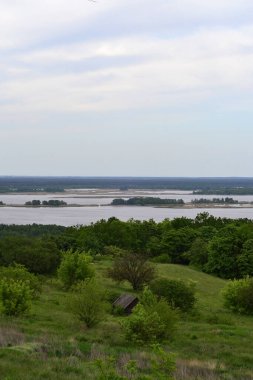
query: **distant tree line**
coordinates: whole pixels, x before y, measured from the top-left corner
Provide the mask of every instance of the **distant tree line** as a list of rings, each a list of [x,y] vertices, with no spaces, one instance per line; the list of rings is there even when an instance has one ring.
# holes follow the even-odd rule
[[[0,193],[7,192],[39,192],[43,191],[50,192],[62,192],[66,189],[90,188],[105,189],[111,188],[114,189],[162,189],[195,191],[199,194],[219,194],[223,195],[242,194],[253,194],[253,178],[169,178],[135,177],[137,178],[129,177],[57,177],[0,177]]]
[[[67,204],[67,203],[61,200],[53,200],[45,201],[45,200],[41,202],[40,200],[33,200],[25,203],[25,206],[44,206],[55,207],[66,206]]]
[[[206,198],[195,199],[191,201],[194,204],[237,204],[239,203],[238,200],[233,200],[235,199],[227,197],[225,198],[221,198],[205,199]]]
[[[224,187],[218,188],[211,188],[195,190],[193,193],[197,195],[253,195],[253,186],[249,186],[251,187],[228,187],[222,188]]]
[[[8,226],[0,225],[0,265],[10,265],[12,261],[16,263],[34,265],[45,268],[49,267],[54,270],[58,256],[57,252],[67,251],[71,249],[88,252],[94,257],[107,256],[113,257],[130,253],[140,254],[156,262],[163,262],[194,266],[205,272],[224,278],[242,278],[248,275],[253,277],[253,221],[246,219],[238,219],[217,218],[206,213],[201,213],[194,219],[182,217],[171,220],[167,219],[158,223],[153,220],[144,221],[132,220],[124,222],[116,218],[111,218],[107,220],[102,220],[90,225],[64,228],[59,226],[42,226],[38,225],[26,226]],[[48,269],[36,269],[44,272]],[[38,264],[41,259],[43,264]],[[49,260],[49,264],[45,263]]]
[[[114,199],[111,203],[113,205],[133,205],[137,206],[156,205],[184,205],[184,201],[181,199],[162,199],[158,197],[133,197],[126,200],[121,198]]]

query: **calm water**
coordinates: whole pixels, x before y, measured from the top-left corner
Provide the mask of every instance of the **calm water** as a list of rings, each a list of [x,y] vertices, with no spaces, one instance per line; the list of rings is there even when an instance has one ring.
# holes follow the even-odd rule
[[[163,199],[169,198],[172,199],[183,199],[187,203],[194,199],[198,199],[203,198],[207,199],[218,198],[224,198],[227,196],[207,195],[195,195],[191,193],[183,191],[177,191],[177,193],[168,190],[166,191],[132,191],[130,190],[125,192],[113,190],[98,191],[96,190],[81,190],[81,193],[70,193],[72,192],[53,194],[0,194],[0,201],[2,201],[8,205],[24,205],[26,201],[31,201],[34,199],[39,199],[40,201],[56,199],[63,200],[69,204],[91,205],[107,205],[111,203],[114,198],[122,198],[127,199],[132,196],[144,196],[159,197]],[[241,202],[253,202],[253,194],[248,196],[228,196]]]
[[[233,209],[166,209],[147,207],[123,207],[102,206],[100,207],[79,207],[57,208],[18,208],[8,207],[0,208],[0,223],[11,224],[30,224],[34,223],[47,224],[54,224],[66,226],[81,224],[89,224],[96,221],[114,216],[125,221],[131,218],[143,220],[152,218],[157,221],[160,221],[166,218],[172,218],[184,216],[191,218],[195,218],[198,213],[206,211],[215,216],[234,218],[248,218],[253,219],[253,208]]]
[[[142,220],[146,220],[152,218],[158,222],[166,218],[184,217],[195,218],[198,213],[206,211],[215,216],[234,218],[248,218],[253,219],[253,208],[233,209],[179,209],[161,208],[145,207],[103,206],[110,204],[112,200],[117,197],[127,198],[130,196],[154,196],[162,198],[170,198],[177,199],[182,198],[185,202],[189,202],[193,199],[197,197],[189,192],[178,191],[177,193],[170,191],[130,191],[122,192],[115,190],[83,190],[79,193],[39,194],[6,194],[0,195],[0,201],[10,205],[22,205],[26,202],[35,199],[43,200],[58,199],[63,199],[69,204],[74,204],[87,205],[87,207],[47,208],[24,208],[6,207],[0,208],[0,223],[9,224],[30,224],[34,223],[49,224],[55,224],[67,226],[81,224],[89,224],[101,219],[107,219],[114,216],[122,220],[127,220],[131,218]],[[234,199],[247,202],[253,202],[253,196],[233,196]],[[197,196],[199,198],[203,197],[211,199],[215,196],[210,195],[208,196]],[[91,207],[91,205],[100,205],[100,207]]]

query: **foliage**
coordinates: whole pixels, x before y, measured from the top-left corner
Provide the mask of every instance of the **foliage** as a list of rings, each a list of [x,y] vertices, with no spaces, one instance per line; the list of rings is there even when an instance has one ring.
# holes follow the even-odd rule
[[[174,280],[165,278],[161,278],[156,280],[151,283],[151,289],[159,298],[163,297],[168,303],[172,308],[179,308],[181,311],[186,312],[190,311],[194,306],[196,301],[195,294],[194,284],[187,284],[180,280]]]
[[[161,243],[163,252],[168,254],[170,258],[172,263],[184,264],[188,264],[189,260],[185,254],[188,251],[196,237],[196,233],[194,229],[188,227],[184,227],[177,230],[173,229],[170,229],[164,233],[162,239]]]
[[[22,314],[29,310],[31,303],[30,303],[32,296],[29,286],[25,281],[4,278],[0,280],[0,308],[1,312],[5,315],[12,316],[17,316]]]
[[[229,282],[222,292],[224,297],[226,307],[231,309],[236,312],[244,314],[253,314],[253,278],[248,277],[243,279],[235,280]]]
[[[167,352],[157,344],[152,346],[153,355],[150,355],[148,374],[144,373],[137,360],[133,360],[129,359],[125,364],[123,369],[126,375],[120,375],[117,369],[117,362],[115,357],[107,357],[103,359],[98,359],[94,361],[94,365],[99,371],[99,376],[98,380],[126,380],[130,379],[137,380],[173,380],[173,374],[176,368],[175,363],[175,359],[172,354]]]
[[[40,238],[31,238],[20,236],[8,236],[0,239],[0,265],[7,266],[11,265],[15,263],[23,265],[31,272],[38,274],[48,274],[53,273],[56,269],[59,263],[60,257],[60,253],[55,243],[52,239]]]
[[[19,264],[16,264],[10,267],[0,267],[0,277],[3,279],[12,279],[12,280],[25,282],[29,287],[31,291],[33,298],[37,297],[41,291],[41,283],[39,279],[35,275],[31,273],[23,266]]]
[[[136,206],[155,205],[169,205],[173,206],[178,205],[184,205],[184,201],[181,199],[162,199],[158,197],[133,197],[126,200],[119,198],[114,199],[111,203],[113,205],[123,205]]]
[[[71,249],[64,254],[59,268],[58,269],[58,277],[63,283],[65,288],[68,289],[79,281],[83,281],[90,278],[94,277],[94,271],[91,265],[91,257],[84,253],[77,251],[73,252]]]
[[[208,262],[208,246],[207,242],[203,239],[199,237],[194,240],[194,241],[191,246],[189,251],[188,252],[190,263],[190,264],[195,266],[201,269],[203,269],[204,265]]]
[[[108,304],[105,300],[105,293],[99,285],[93,279],[84,281],[78,283],[74,289],[74,294],[72,292],[70,301],[71,309],[77,316],[81,321],[85,323],[86,327],[89,328],[93,327],[105,318],[105,313],[108,308]]]
[[[105,246],[104,249],[104,254],[110,256],[115,257],[119,257],[124,255],[128,253],[128,251],[113,245],[109,245],[111,246]]]
[[[241,277],[238,266],[238,259],[240,255],[242,247],[242,240],[235,226],[228,226],[221,230],[218,235],[213,238],[210,242],[209,246],[208,261],[205,268],[208,273],[212,273],[216,274],[221,277],[229,279],[233,278],[237,278]]]
[[[125,280],[129,282],[132,286],[134,290],[139,290],[143,288],[143,286],[151,282],[155,275],[155,271],[153,266],[148,262],[146,258],[140,255],[136,254],[128,254],[124,256],[119,258],[114,261],[113,266],[108,271],[108,275],[114,280],[120,282]]]
[[[126,336],[127,339],[138,344],[143,344],[149,342],[159,342],[171,338],[175,330],[176,316],[175,312],[170,307],[165,300],[162,299],[158,300],[154,294],[147,288],[145,288],[139,304],[134,308],[131,316],[123,322]]]

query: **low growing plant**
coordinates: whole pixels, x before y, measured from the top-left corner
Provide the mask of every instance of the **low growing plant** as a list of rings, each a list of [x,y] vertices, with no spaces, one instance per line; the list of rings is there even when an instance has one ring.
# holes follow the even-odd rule
[[[137,360],[133,360],[129,359],[126,363],[123,368],[118,368],[117,361],[115,357],[106,357],[103,359],[98,359],[93,362],[93,364],[99,372],[98,380],[126,380],[130,379],[135,380],[172,380],[174,379],[173,375],[176,368],[174,355],[168,352],[167,352],[158,345],[152,345],[152,352],[150,355],[149,366],[145,369],[141,368],[141,367]]]

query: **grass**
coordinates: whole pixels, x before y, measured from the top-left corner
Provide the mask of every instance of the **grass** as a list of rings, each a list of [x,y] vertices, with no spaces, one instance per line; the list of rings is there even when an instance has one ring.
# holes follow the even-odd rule
[[[97,373],[94,367],[88,363],[97,358],[102,358],[106,355],[113,355],[117,357],[118,366],[129,358],[137,359],[144,366],[146,356],[149,351],[147,347],[135,347],[126,342],[119,322],[121,317],[108,316],[107,320],[96,327],[89,330],[74,316],[69,308],[67,300],[69,296],[55,279],[45,279],[41,297],[35,301],[30,314],[21,318],[12,318],[0,317],[0,380],[16,380],[53,379],[66,380],[97,379]],[[224,309],[220,292],[227,282],[186,267],[168,264],[157,264],[157,271],[159,276],[187,281],[194,281],[196,285],[196,292],[198,300],[196,308],[191,315],[181,316],[174,340],[165,344],[167,348],[176,354],[177,360],[176,380],[210,379],[243,380],[253,379],[253,318],[240,316],[230,313]],[[119,292],[132,291],[127,282],[120,285],[116,284],[105,276],[105,272],[111,262],[102,260],[95,264],[98,278],[105,288]]]

